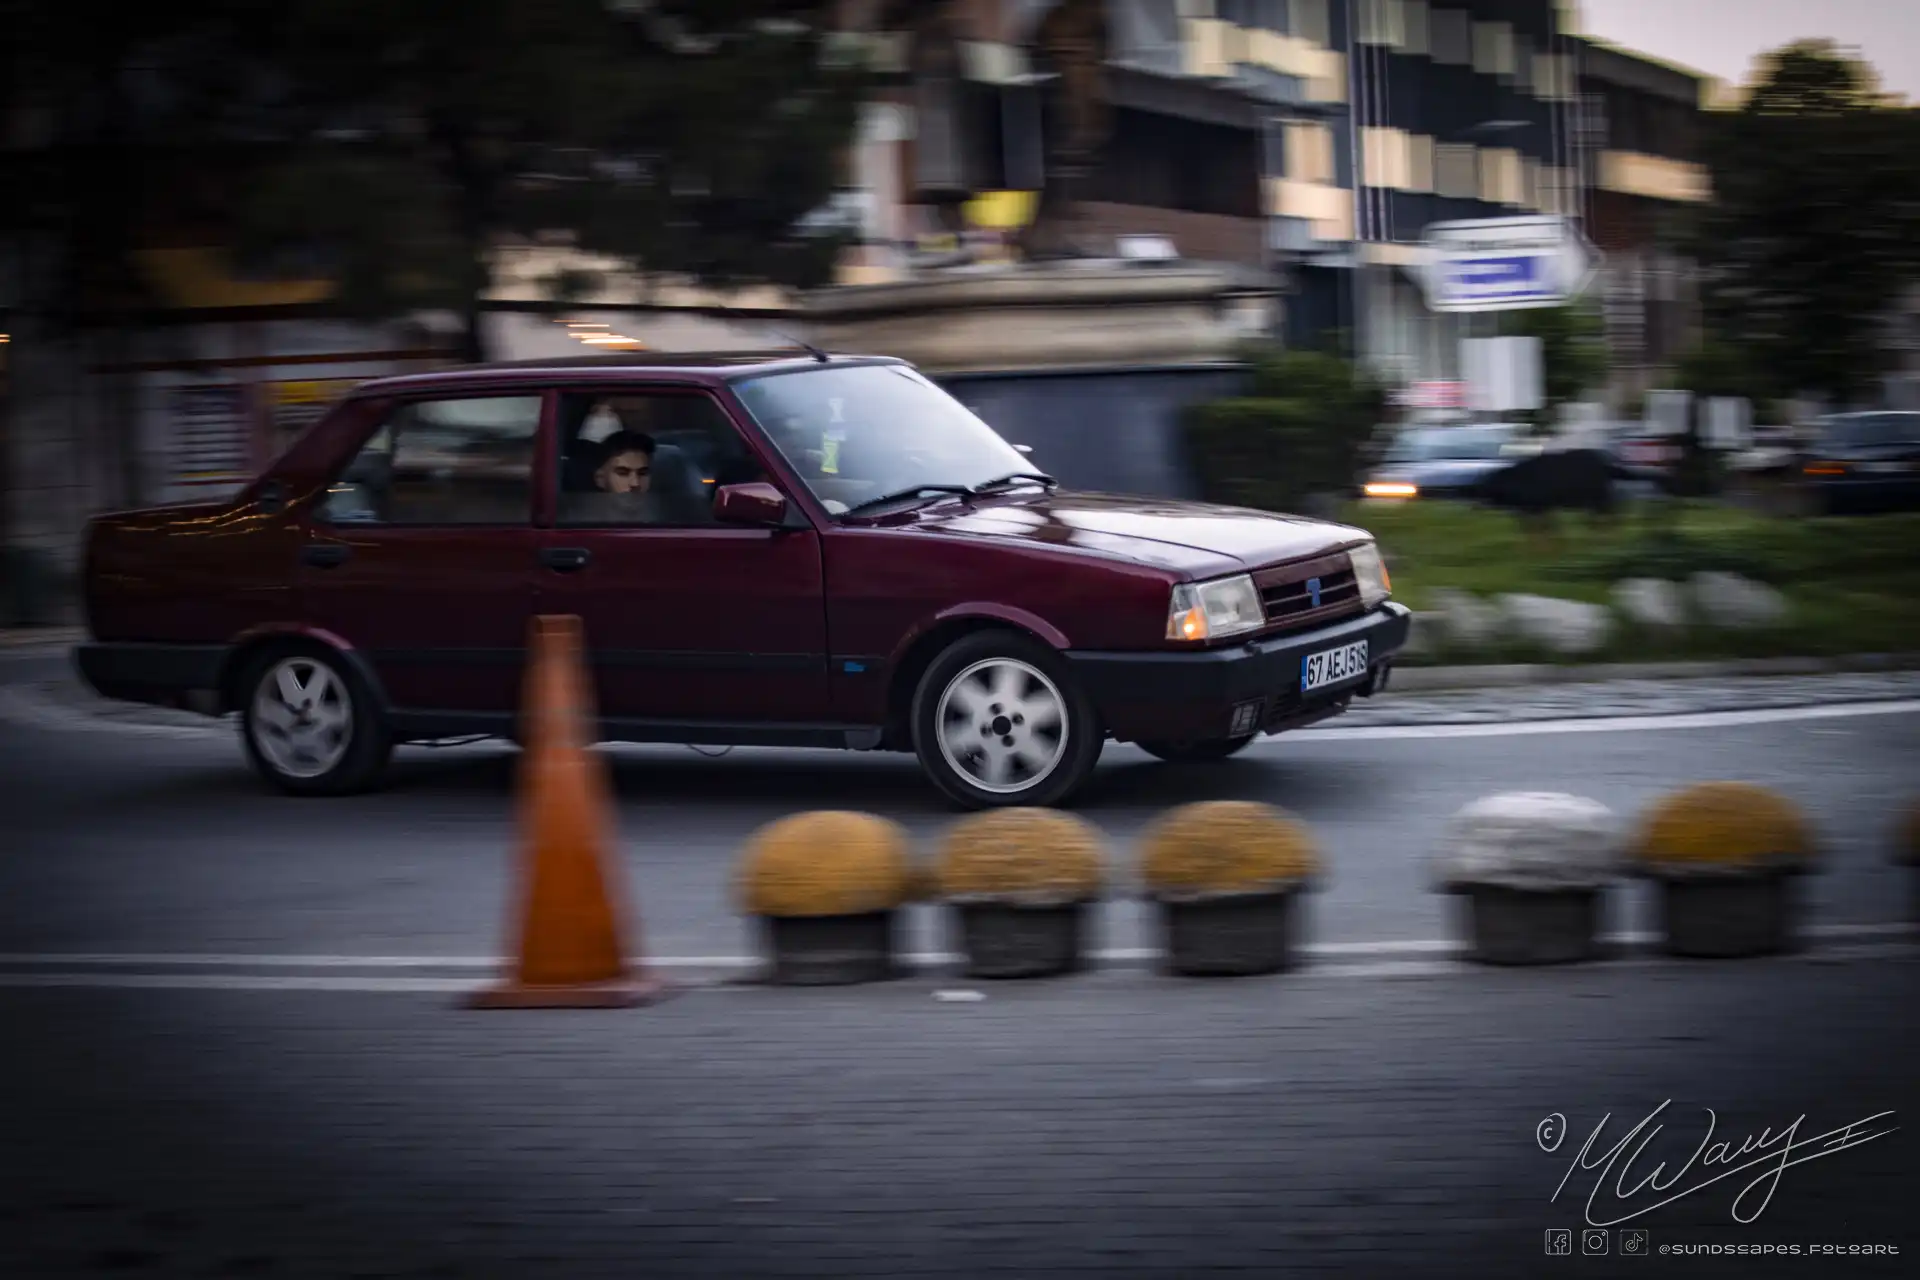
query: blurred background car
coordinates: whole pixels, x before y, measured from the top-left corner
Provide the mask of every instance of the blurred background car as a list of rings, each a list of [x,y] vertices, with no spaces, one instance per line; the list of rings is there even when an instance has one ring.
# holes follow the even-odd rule
[[[1801,466],[1810,507],[1816,514],[1866,514],[1920,509],[1920,411],[1884,411],[1836,414],[1822,418]]]
[[[1479,423],[1475,424],[1408,427],[1397,434],[1379,464],[1363,479],[1362,496],[1368,500],[1402,501],[1420,498],[1471,500],[1479,496],[1487,479],[1526,453],[1525,427],[1516,423]]]

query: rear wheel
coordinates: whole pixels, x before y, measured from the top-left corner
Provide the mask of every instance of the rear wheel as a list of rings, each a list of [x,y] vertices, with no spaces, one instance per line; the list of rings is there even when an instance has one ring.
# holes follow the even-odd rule
[[[1051,649],[1020,634],[993,630],[963,637],[932,662],[918,684],[912,707],[913,745],[925,773],[951,800],[970,808],[1054,805],[1078,788],[1096,764],[1105,737],[1091,703],[1077,687],[1065,665]]]
[[[1253,742],[1258,735],[1250,734],[1239,737],[1190,742],[1144,741],[1136,744],[1144,751],[1164,761],[1179,763],[1217,761],[1233,756]]]
[[[242,738],[250,763],[265,780],[282,791],[299,795],[343,795],[367,789],[383,771],[391,754],[391,738],[366,683],[337,655],[315,646],[269,651],[252,664],[240,684]]]

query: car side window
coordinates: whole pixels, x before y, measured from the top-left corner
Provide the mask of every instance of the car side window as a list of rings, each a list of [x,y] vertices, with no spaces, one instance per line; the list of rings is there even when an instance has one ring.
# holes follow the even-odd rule
[[[713,496],[718,486],[768,478],[728,415],[712,397],[702,392],[645,390],[562,395],[557,424],[557,524],[568,527],[699,527],[714,525]]]
[[[543,404],[540,396],[466,398],[412,402],[399,406],[364,445],[330,489],[319,514],[330,523],[405,525],[494,525],[527,523],[530,517],[534,448]]]

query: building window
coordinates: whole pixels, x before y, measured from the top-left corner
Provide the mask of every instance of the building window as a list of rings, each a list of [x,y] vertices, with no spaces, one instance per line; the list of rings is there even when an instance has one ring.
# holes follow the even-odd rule
[[[1330,47],[1331,42],[1328,0],[1290,0],[1291,34],[1322,47]]]
[[[1432,59],[1437,63],[1462,66],[1472,63],[1472,25],[1468,13],[1460,10],[1433,8],[1429,14],[1428,33]]]
[[[1429,12],[1427,0],[1403,0],[1401,11],[1403,38],[1400,49],[1409,55],[1424,56],[1430,53],[1429,26]]]
[[[1438,194],[1444,197],[1456,199],[1472,199],[1477,197],[1479,188],[1474,147],[1467,144],[1452,144],[1442,143],[1435,146],[1435,187]]]
[[[1113,140],[1106,160],[1091,181],[1091,198],[1114,203],[1249,218],[1261,217],[1259,170],[1261,141],[1257,131],[1204,123],[1123,107],[1114,113]]]
[[[1349,0],[1354,15],[1356,43],[1399,48],[1405,45],[1404,13],[1402,0]]]
[[[393,525],[524,525],[530,520],[534,445],[543,403],[539,396],[431,400],[406,404],[398,408],[363,447],[331,487],[321,511],[324,519],[333,523],[373,523]]]
[[[1523,93],[1533,92],[1536,58],[1528,42],[1522,37],[1516,37],[1512,52],[1512,67],[1511,78],[1516,90]]]
[[[1472,66],[1483,75],[1510,77],[1514,70],[1514,44],[1512,27],[1504,23],[1473,23],[1472,28]]]
[[[1436,146],[1434,139],[1423,135],[1415,135],[1407,138],[1408,166],[1407,190],[1429,194],[1435,190]]]
[[[1542,54],[1536,57],[1533,77],[1536,95],[1544,100],[1555,101],[1570,101],[1573,93],[1572,65],[1570,58],[1563,55]]]

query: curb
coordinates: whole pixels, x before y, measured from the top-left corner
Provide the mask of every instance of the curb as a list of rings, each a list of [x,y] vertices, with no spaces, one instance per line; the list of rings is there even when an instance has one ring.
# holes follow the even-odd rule
[[[1830,658],[1789,657],[1714,661],[1684,661],[1579,665],[1537,664],[1499,664],[1429,667],[1396,665],[1386,694],[1628,680],[1668,680],[1888,672],[1920,670],[1920,654],[1864,654]]]

